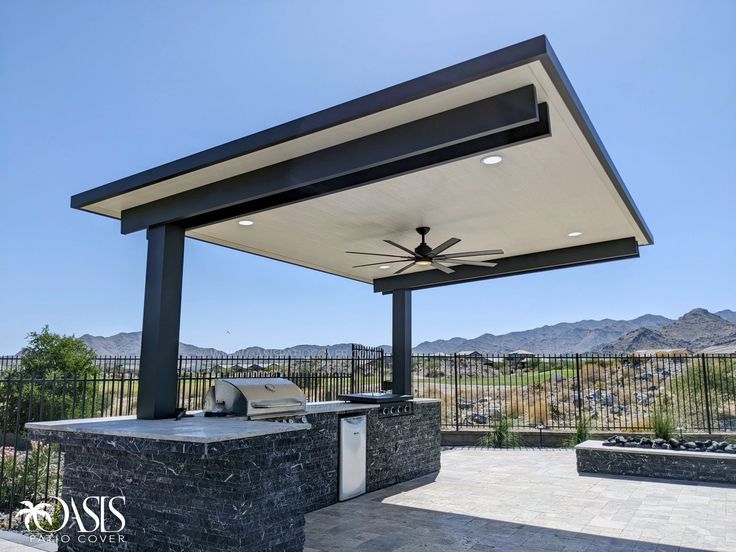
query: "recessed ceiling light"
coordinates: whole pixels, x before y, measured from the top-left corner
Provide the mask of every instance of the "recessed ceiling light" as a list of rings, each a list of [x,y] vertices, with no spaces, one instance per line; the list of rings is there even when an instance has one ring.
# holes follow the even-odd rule
[[[240,220],[238,223],[239,225],[244,226],[250,226],[254,224],[254,222],[249,220]]]
[[[578,231],[574,231],[567,234],[568,237],[577,237],[582,235],[582,232]]]
[[[380,265],[379,268],[382,269],[388,269],[391,267],[388,265]]]
[[[491,155],[485,157],[481,159],[482,163],[488,165],[493,165],[501,163],[503,161],[503,157],[499,155]]]

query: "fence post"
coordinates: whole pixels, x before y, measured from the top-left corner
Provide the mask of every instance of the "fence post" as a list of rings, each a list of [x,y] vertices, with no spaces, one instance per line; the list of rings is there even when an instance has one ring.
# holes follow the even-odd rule
[[[712,432],[712,425],[710,403],[710,398],[709,393],[707,372],[706,359],[706,354],[701,352],[701,364],[703,376],[704,392],[706,415],[707,430],[710,435]]]
[[[575,366],[576,364],[576,376],[577,398],[577,415],[576,426],[578,421],[582,420],[582,406],[583,402],[582,395],[582,388],[580,376],[581,367],[580,364],[580,357],[579,353],[576,353]]]
[[[458,357],[456,352],[454,355],[454,380],[455,402],[455,430],[459,431],[460,424],[459,389],[458,364]]]
[[[353,344],[351,352],[351,358],[350,381],[350,392],[351,394],[355,393],[355,364],[356,348]]]
[[[287,362],[287,379],[291,379],[291,355],[288,355]]]
[[[379,391],[383,391],[383,383],[385,380],[385,352],[382,348],[380,351],[380,376]]]

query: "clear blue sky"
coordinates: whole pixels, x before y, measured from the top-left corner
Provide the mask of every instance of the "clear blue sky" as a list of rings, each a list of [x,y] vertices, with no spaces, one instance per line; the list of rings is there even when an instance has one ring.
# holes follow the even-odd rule
[[[57,332],[104,335],[141,329],[145,250],[145,235],[121,236],[116,221],[69,209],[72,194],[540,34],[547,35],[655,237],[656,245],[642,249],[639,259],[429,290],[414,294],[414,341],[495,333],[584,318],[630,318],[649,311],[675,317],[698,305],[713,310],[736,307],[736,139],[736,40],[736,1],[595,2],[389,1],[352,2],[100,1],[29,2],[3,1],[0,10],[0,353],[14,353],[22,346],[26,333],[48,323]],[[248,345],[278,347],[301,343],[363,342],[376,345],[390,342],[390,299],[373,294],[369,286],[209,245],[187,241],[181,337],[185,342],[231,350]]]

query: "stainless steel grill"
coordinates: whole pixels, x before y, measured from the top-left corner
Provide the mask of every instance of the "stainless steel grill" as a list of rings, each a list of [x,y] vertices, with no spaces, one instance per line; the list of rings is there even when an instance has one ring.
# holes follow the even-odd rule
[[[279,418],[283,417],[298,416],[306,414],[306,401],[305,396],[301,389],[289,380],[282,378],[229,378],[216,380],[215,385],[209,391],[205,400],[205,411],[212,413],[222,413],[248,417],[250,419]]]

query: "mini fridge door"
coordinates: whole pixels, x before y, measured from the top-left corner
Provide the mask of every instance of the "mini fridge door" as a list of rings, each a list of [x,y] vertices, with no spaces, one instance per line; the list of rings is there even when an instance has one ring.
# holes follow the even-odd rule
[[[366,489],[366,450],[367,416],[356,416],[340,418],[339,451],[339,472],[338,497],[340,501],[346,500],[365,493]]]

